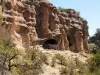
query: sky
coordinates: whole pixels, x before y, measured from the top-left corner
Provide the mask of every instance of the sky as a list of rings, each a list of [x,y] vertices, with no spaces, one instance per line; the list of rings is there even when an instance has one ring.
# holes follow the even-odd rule
[[[100,0],[48,0],[56,6],[56,7],[69,8],[76,9],[74,10],[79,11],[81,16],[88,21],[89,28],[89,32],[90,36],[95,35],[93,34],[97,31],[95,30],[100,27]]]

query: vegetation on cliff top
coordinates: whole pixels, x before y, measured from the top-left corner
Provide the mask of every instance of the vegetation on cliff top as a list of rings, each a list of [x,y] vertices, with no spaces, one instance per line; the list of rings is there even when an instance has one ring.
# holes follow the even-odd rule
[[[61,12],[71,13],[70,12],[70,10],[65,8],[59,7],[58,6],[58,10]],[[76,11],[76,14],[77,12],[79,16],[80,14],[80,12]],[[73,10],[74,10],[74,9],[73,8]]]

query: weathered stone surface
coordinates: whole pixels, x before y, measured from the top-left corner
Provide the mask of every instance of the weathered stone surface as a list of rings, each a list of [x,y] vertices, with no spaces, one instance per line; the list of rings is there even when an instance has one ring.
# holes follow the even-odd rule
[[[1,11],[0,12],[3,13],[3,22],[0,26],[0,38],[5,40],[10,39],[12,39],[16,45],[16,48],[20,49],[20,48],[24,49],[25,48],[29,48],[30,46],[40,44],[41,40],[42,39],[53,39],[57,41],[58,42],[57,47],[57,49],[64,50],[71,50],[75,52],[80,52],[80,51],[84,52],[88,52],[88,22],[82,19],[81,18],[78,12],[77,12],[73,9],[67,9],[68,12],[62,12],[57,9],[54,5],[50,3],[46,0],[6,0],[5,3],[5,8],[3,12]],[[3,37],[5,38],[1,38],[1,36]],[[41,43],[42,45],[43,43],[43,42]],[[6,34],[6,38],[5,36]],[[44,41],[45,44],[45,40]]]

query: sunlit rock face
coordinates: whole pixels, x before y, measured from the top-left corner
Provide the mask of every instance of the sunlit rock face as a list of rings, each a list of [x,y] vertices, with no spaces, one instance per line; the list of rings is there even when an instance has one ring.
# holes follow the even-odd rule
[[[88,22],[80,17],[79,13],[77,12],[73,9],[67,9],[67,12],[62,12],[58,10],[55,6],[46,0],[5,0],[3,6],[1,4],[0,11],[2,13],[3,21],[0,26],[0,39],[7,40],[12,39],[15,44],[17,49],[23,49],[31,47],[29,46],[40,45],[40,44],[42,45],[44,44],[46,40],[53,39],[56,41],[57,41],[56,48],[56,49],[63,50],[71,50],[75,52],[81,52],[79,51],[85,52],[89,52],[88,49]],[[53,49],[53,44],[52,47]]]

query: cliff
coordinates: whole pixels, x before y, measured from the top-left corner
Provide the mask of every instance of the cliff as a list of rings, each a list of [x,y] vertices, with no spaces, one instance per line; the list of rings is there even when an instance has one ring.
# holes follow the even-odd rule
[[[16,48],[19,49],[29,48],[30,46],[41,45],[45,48],[51,49],[66,50],[70,50],[74,52],[89,52],[88,47],[88,22],[81,17],[78,12],[73,9],[64,9],[67,11],[62,11],[59,9],[58,9],[52,4],[46,0],[1,0],[1,4],[0,11],[1,13],[2,21],[0,25],[0,39],[4,40],[8,40],[11,39],[16,44]]]
[[[47,0],[1,0],[0,5],[0,40],[5,40],[8,42],[6,43],[5,41],[1,43],[1,41],[0,42],[0,75],[87,75],[85,71],[86,71],[88,65],[86,60],[88,59],[89,55],[85,53],[89,53],[88,44],[88,22],[81,17],[79,13],[73,9],[67,9],[57,8],[51,3]],[[15,44],[11,45],[13,43],[9,43],[10,39]]]

